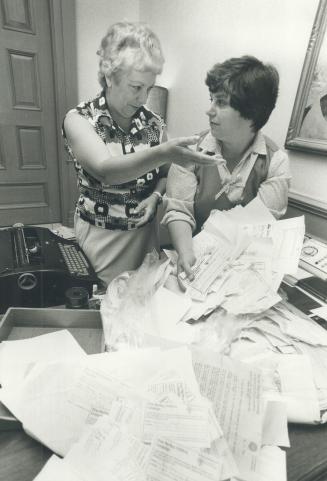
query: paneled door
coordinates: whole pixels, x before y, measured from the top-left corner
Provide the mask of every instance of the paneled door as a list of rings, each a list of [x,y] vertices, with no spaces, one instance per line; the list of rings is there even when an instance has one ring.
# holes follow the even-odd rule
[[[58,129],[56,122],[56,110],[52,45],[50,23],[50,10],[48,0],[0,0],[0,226],[5,226],[20,222],[25,224],[59,222],[60,218],[60,201],[59,166],[57,149]]]

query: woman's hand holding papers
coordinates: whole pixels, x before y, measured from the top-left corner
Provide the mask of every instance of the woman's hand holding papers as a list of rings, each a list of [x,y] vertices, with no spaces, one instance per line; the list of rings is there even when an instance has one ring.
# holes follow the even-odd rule
[[[196,258],[193,249],[187,249],[180,252],[177,263],[177,276],[178,282],[182,290],[185,292],[186,288],[180,276],[184,272],[189,281],[194,280],[194,274],[192,268],[196,261]]]

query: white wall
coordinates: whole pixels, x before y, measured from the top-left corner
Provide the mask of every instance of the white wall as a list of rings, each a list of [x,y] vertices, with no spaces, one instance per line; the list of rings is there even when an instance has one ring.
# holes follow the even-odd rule
[[[76,4],[77,54],[78,82],[78,97],[79,101],[91,98],[97,94],[101,89],[97,79],[98,63],[99,58],[96,53],[105,34],[111,24],[122,20],[139,21],[139,0],[75,0]]]
[[[103,35],[110,23],[123,19],[146,21],[160,37],[166,60],[164,71],[157,83],[169,88],[168,121],[169,135],[174,136],[193,133],[208,127],[205,112],[209,103],[208,91],[204,83],[205,73],[216,62],[234,56],[252,54],[265,61],[272,62],[279,70],[281,79],[279,101],[265,130],[280,146],[284,144],[309,38],[318,4],[317,0],[76,0],[77,18],[79,85],[79,99],[87,98],[98,91],[96,50]],[[327,157],[289,150],[293,177],[292,192],[300,195],[302,199],[327,208],[327,190],[325,186],[327,177]]]

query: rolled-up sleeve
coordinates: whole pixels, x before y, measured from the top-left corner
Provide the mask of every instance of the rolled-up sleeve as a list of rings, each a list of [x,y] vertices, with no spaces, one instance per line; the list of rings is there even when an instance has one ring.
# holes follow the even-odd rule
[[[194,199],[197,187],[197,179],[195,171],[195,166],[190,164],[188,167],[182,167],[176,164],[172,164],[169,170],[167,181],[165,201],[165,213],[161,223],[166,226],[173,221],[183,221],[189,223],[193,231],[196,224],[194,217]]]
[[[258,192],[258,196],[274,216],[277,219],[283,216],[286,212],[288,201],[288,196],[291,180],[291,175],[288,156],[283,150],[276,151],[271,160],[267,178],[260,186]]]

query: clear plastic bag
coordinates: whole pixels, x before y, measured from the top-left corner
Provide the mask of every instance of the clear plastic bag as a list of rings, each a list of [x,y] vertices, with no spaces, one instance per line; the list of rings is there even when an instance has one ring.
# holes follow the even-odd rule
[[[243,324],[236,316],[229,314],[223,309],[217,308],[202,324],[201,328],[198,332],[197,339],[195,339],[194,344],[197,348],[206,349],[216,352],[220,354],[228,355],[233,341],[237,339],[241,332]]]
[[[111,351],[126,349],[135,349],[143,346],[145,333],[144,326],[151,321],[151,311],[150,306],[151,298],[158,288],[164,283],[169,272],[167,268],[169,262],[165,259],[159,259],[158,253],[154,252],[147,254],[141,266],[135,271],[124,272],[113,280],[108,287],[107,291],[102,301],[100,309],[104,333],[106,350]]]

